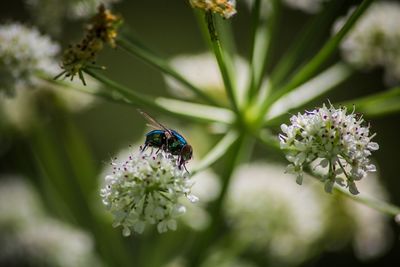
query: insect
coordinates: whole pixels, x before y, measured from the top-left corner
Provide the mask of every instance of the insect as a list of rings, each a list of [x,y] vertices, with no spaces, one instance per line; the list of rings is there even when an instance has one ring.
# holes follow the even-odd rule
[[[146,138],[145,143],[142,149],[143,152],[147,147],[153,147],[158,148],[157,153],[160,149],[174,155],[178,155],[178,165],[179,167],[183,166],[187,172],[185,164],[187,162],[192,158],[193,150],[191,145],[189,145],[185,138],[180,134],[174,130],[166,128],[166,127],[157,121],[144,111],[138,110],[145,118],[149,122],[149,126],[156,128],[156,129],[151,131],[146,134]]]

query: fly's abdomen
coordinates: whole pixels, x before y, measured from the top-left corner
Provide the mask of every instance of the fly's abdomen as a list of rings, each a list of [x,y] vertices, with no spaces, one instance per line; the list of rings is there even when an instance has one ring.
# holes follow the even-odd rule
[[[145,145],[159,148],[163,147],[166,143],[166,136],[164,131],[160,130],[154,130],[146,134],[146,138]]]

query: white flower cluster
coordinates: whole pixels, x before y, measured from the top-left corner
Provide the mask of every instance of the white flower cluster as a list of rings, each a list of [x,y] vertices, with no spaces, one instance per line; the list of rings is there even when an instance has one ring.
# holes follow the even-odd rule
[[[247,244],[257,250],[268,251],[268,258],[275,263],[279,262],[278,266],[286,266],[288,262],[295,266],[308,258],[315,245],[324,233],[325,229],[325,208],[327,197],[312,187],[306,186],[300,191],[288,176],[283,175],[284,167],[263,162],[241,167],[236,171],[228,192],[225,210],[235,232],[236,242]]]
[[[283,3],[291,8],[296,9],[297,9],[306,13],[312,14],[317,13],[321,10],[324,3],[325,2],[330,1],[328,0],[283,0]],[[263,15],[268,15],[271,10],[271,0],[261,0],[261,11]],[[255,0],[246,0],[245,3],[250,7],[254,4]]]
[[[227,19],[231,17],[237,13],[235,12],[237,12],[235,8],[236,4],[236,0],[189,0],[192,7],[205,10],[206,11],[210,11],[214,13],[216,13]]]
[[[0,25],[0,76],[2,77],[0,83],[0,90],[12,94],[16,88],[29,86],[37,84],[33,75],[35,71],[42,71],[54,74],[54,70],[57,70],[57,65],[54,57],[60,50],[59,46],[53,42],[46,36],[40,34],[38,30],[34,28],[30,28],[18,23]]]
[[[342,43],[341,46],[343,56],[346,61],[359,68],[370,68],[380,66],[385,69],[386,80],[390,83],[399,82],[400,80],[400,26],[400,3],[396,2],[385,2],[380,1],[373,4],[360,19]],[[335,23],[334,31],[339,31],[347,18],[343,18]]]
[[[10,262],[20,266],[48,266],[71,267],[98,266],[104,266],[95,253],[94,244],[93,240],[89,234],[80,229],[49,217],[46,213],[39,198],[34,189],[30,184],[20,177],[16,176],[0,176],[0,234],[2,237],[0,243],[2,250],[0,257],[0,266],[8,266]]]
[[[380,149],[378,144],[370,141],[376,134],[370,135],[369,130],[369,126],[363,126],[364,119],[353,112],[347,115],[347,109],[343,107],[336,109],[334,106],[326,107],[324,103],[323,107],[301,114],[295,115],[290,118],[291,125],[282,124],[281,129],[284,133],[279,135],[281,148],[285,151],[287,160],[291,162],[286,171],[297,174],[297,183],[301,185],[303,177],[303,169],[309,167],[312,162],[319,161],[319,166],[329,169],[324,177],[326,191],[331,193],[335,182],[344,187],[344,179],[336,176],[344,173],[349,191],[353,194],[359,194],[355,182],[365,177],[368,172],[372,172],[377,169],[368,159],[372,151]]]
[[[176,230],[177,226],[176,218],[186,212],[186,208],[178,200],[184,196],[192,202],[199,200],[191,192],[192,182],[188,174],[184,169],[179,167],[176,158],[163,152],[154,155],[142,153],[130,154],[127,159],[119,163],[112,162],[113,168],[113,173],[105,177],[106,184],[101,191],[101,195],[104,203],[108,209],[114,216],[114,227],[123,226],[123,236],[129,236],[132,230],[140,234],[144,231],[146,224],[157,224],[157,229],[160,234],[169,230]]]

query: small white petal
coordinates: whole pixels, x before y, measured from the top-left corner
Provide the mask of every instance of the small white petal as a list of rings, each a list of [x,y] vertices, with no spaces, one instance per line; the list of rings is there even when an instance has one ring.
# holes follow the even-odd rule
[[[369,144],[368,142],[367,148],[370,150],[377,150],[379,149],[379,145],[375,142],[370,142]]]
[[[170,230],[176,231],[177,227],[177,223],[176,220],[172,219],[170,219],[169,221],[168,219],[167,225]]]
[[[353,182],[348,182],[349,189],[350,193],[351,193],[355,195],[359,194],[359,192],[357,188],[355,183]]]
[[[131,235],[131,231],[128,227],[124,227],[122,233],[123,236],[126,237],[130,236]]]
[[[324,186],[325,192],[329,193],[333,193],[332,192],[334,186],[334,182],[336,181],[332,180],[327,180],[325,183],[325,188]]]

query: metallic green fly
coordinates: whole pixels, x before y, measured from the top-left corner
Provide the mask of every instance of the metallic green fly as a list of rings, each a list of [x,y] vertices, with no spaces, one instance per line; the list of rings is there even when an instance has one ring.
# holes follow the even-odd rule
[[[180,134],[173,129],[169,129],[157,121],[144,111],[138,110],[145,119],[149,122],[149,126],[150,126],[156,129],[147,133],[145,143],[142,149],[143,152],[147,147],[154,147],[162,150],[175,156],[176,154],[178,157],[178,165],[179,167],[183,166],[187,172],[185,164],[192,158],[193,150],[191,145],[189,145],[185,138]]]

